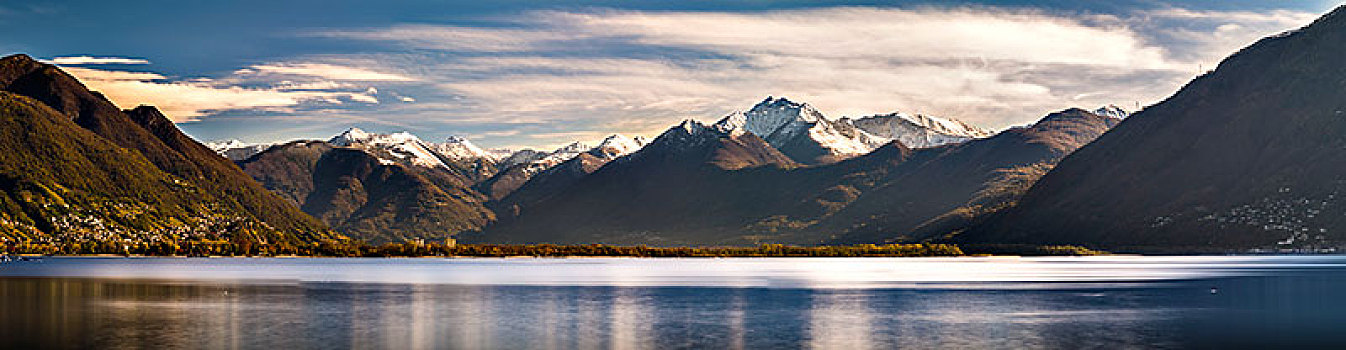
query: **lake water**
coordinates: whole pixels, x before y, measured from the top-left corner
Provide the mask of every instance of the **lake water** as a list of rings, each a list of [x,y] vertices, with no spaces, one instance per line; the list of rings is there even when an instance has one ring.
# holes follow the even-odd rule
[[[46,258],[39,262],[0,263],[0,348],[256,348],[260,349],[421,348],[505,349],[818,348],[828,349],[909,348],[1346,348],[1346,256],[1179,257],[1118,257],[1060,258],[844,258],[622,259],[318,259]]]

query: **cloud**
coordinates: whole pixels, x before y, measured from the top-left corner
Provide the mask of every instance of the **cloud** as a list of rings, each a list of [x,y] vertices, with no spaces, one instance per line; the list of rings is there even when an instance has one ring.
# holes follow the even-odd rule
[[[588,35],[580,33],[516,28],[485,28],[427,25],[396,25],[391,27],[374,29],[317,31],[304,34],[305,36],[372,41],[396,42],[405,47],[460,51],[493,52],[516,52],[529,51],[546,42],[572,42],[577,39],[587,39],[575,35]]]
[[[1262,12],[1236,11],[1201,11],[1179,8],[1164,8],[1138,12],[1124,22],[1153,45],[1163,47],[1172,59],[1184,61],[1189,64],[1202,64],[1208,67],[1214,66],[1219,60],[1259,38],[1303,26],[1319,17],[1313,13],[1284,10],[1274,10]]]
[[[246,69],[236,71],[235,74],[242,75],[288,75],[312,77],[341,81],[412,81],[416,79],[396,74],[378,72],[361,68],[319,63],[282,63],[275,64],[254,65]]]
[[[1169,68],[1161,48],[1148,46],[1125,27],[1091,26],[1074,19],[1034,11],[985,8],[923,9],[913,10],[846,7],[759,13],[646,13],[642,12],[544,13],[540,15],[544,20],[587,31],[635,37],[634,42],[651,45],[696,48],[729,55],[749,54],[837,59],[898,59],[902,60],[995,59],[1029,62],[1120,66],[1139,68]]]
[[[62,65],[91,65],[110,64],[139,65],[151,63],[145,59],[132,58],[112,57],[73,56],[72,56],[67,56],[63,57],[56,57],[50,60],[51,63]]]
[[[166,77],[156,73],[116,71],[75,67],[63,68],[94,90],[102,93],[119,106],[126,107],[144,104],[156,106],[176,122],[194,121],[198,117],[218,112],[236,110],[265,111],[279,113],[291,113],[296,107],[306,104],[339,105],[348,101],[370,104],[379,102],[372,94],[360,92],[321,90],[298,90],[285,86],[261,88],[247,88],[223,84],[211,79],[195,79],[184,81],[167,81]]]

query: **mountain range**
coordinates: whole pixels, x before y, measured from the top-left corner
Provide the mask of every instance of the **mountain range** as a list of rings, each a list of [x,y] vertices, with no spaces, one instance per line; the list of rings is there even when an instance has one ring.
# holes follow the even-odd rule
[[[986,137],[991,133],[954,120],[895,113],[863,118],[874,132],[855,126],[850,119],[830,120],[807,104],[771,97],[742,113],[736,112],[711,125],[689,120],[669,130],[693,130],[678,138],[666,131],[661,142],[615,134],[592,146],[577,141],[551,151],[524,150],[508,152],[478,148],[469,139],[453,136],[441,143],[426,142],[409,133],[376,134],[353,128],[324,141],[311,140],[275,145],[255,145],[232,141],[210,143],[222,155],[236,160],[243,169],[261,183],[339,231],[359,239],[382,242],[416,239],[440,240],[467,232],[486,241],[516,241],[511,235],[496,233],[525,225],[536,217],[534,207],[556,201],[569,201],[577,186],[592,186],[592,174],[621,159],[623,168],[654,161],[637,161],[630,157],[656,143],[661,156],[639,156],[645,159],[681,158],[678,162],[653,162],[649,169],[633,172],[669,176],[702,166],[730,172],[770,165],[784,169],[826,165],[865,154],[901,136],[928,148]],[[772,136],[784,149],[813,151],[789,156],[760,135]],[[721,135],[726,142],[692,142],[708,135]],[[586,190],[597,196],[611,196],[610,190]],[[729,148],[706,150],[712,144]],[[684,140],[680,142],[668,141],[668,137]],[[699,240],[679,240],[690,244]],[[617,183],[632,183],[628,178]],[[551,242],[544,239],[529,242]]]
[[[485,242],[536,243],[541,242],[682,245],[737,245],[771,243],[814,244],[919,240],[906,234],[924,223],[972,202],[1009,171],[1023,167],[1047,166],[1116,124],[1120,120],[1074,109],[1050,115],[1031,127],[1010,130],[993,137],[929,148],[912,149],[895,140],[872,152],[827,165],[802,166],[756,134],[729,122],[706,125],[690,120],[668,130],[639,151],[615,160],[544,200],[523,207],[517,217],[497,223],[472,239]]]
[[[552,152],[521,151],[502,158],[499,152],[483,150],[464,138],[452,136],[441,143],[426,142],[409,133],[376,134],[353,128],[326,140],[302,140],[271,146],[236,163],[265,187],[280,194],[294,205],[346,235],[371,242],[399,242],[411,240],[443,240],[463,232],[480,231],[496,220],[496,209],[544,193],[548,187],[562,185],[568,178],[583,176],[610,160],[639,148],[644,139],[612,135],[596,147],[573,143]],[[516,175],[520,178],[514,187],[504,188],[503,184]],[[217,149],[223,155],[235,152],[236,148]],[[249,149],[255,146],[229,142]]]
[[[1256,249],[1332,249],[1346,244],[1346,217],[1337,200],[1346,186],[1346,97],[1346,10],[1338,9],[1302,29],[1263,39],[1233,55],[1165,100],[1133,114],[1112,105],[1094,109],[1071,108],[1048,114],[1032,124],[993,132],[952,119],[898,112],[853,118],[829,118],[808,104],[774,96],[710,123],[687,119],[649,139],[614,134],[593,145],[576,141],[554,150],[486,150],[459,136],[432,143],[406,132],[379,134],[353,128],[328,139],[256,145],[233,141],[203,144],[191,139],[153,106],[122,110],[56,67],[19,54],[0,59],[0,185],[0,241],[38,243],[225,241],[253,244],[296,244],[352,238],[376,243],[449,239],[483,243],[530,243],[686,245],[823,244],[930,242],[988,245],[1078,245],[1115,251],[1180,252]]]

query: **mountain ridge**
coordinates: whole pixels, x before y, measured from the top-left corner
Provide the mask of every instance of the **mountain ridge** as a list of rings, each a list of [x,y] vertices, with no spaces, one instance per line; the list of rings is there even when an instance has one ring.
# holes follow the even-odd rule
[[[11,55],[0,60],[0,90],[38,101],[74,124],[119,148],[134,152],[148,160],[156,170],[171,175],[178,182],[198,189],[200,201],[211,206],[219,206],[215,210],[239,216],[232,231],[260,242],[298,244],[324,239],[340,238],[315,219],[311,218],[254,182],[233,164],[179,131],[168,119],[151,106],[122,111],[101,95],[88,89],[76,79],[55,66],[39,62],[25,55]],[[67,130],[57,134],[47,134],[48,142],[61,142],[79,132]],[[68,181],[60,176],[40,180],[54,185]],[[32,152],[31,149],[17,148],[6,151],[18,153]],[[87,188],[87,195],[97,196],[97,189]],[[44,115],[41,111],[28,111],[28,115]],[[46,232],[45,234],[59,236],[63,232]],[[85,173],[95,171],[90,168],[81,168]],[[153,191],[174,191],[165,187]],[[81,176],[77,172],[62,176]],[[48,163],[37,168],[56,166]]]
[[[1339,64],[1346,56],[1346,7],[1340,7],[1303,28],[1260,40],[1223,60],[1216,69],[1193,80],[1172,96],[1127,118],[1114,130],[1066,158],[1025,194],[1020,204],[953,238],[965,242],[1007,242],[1033,244],[1079,244],[1094,247],[1143,251],[1221,251],[1229,249],[1312,249],[1340,245],[1346,225],[1334,200],[1343,188],[1341,148],[1346,148],[1346,98],[1346,68]]]

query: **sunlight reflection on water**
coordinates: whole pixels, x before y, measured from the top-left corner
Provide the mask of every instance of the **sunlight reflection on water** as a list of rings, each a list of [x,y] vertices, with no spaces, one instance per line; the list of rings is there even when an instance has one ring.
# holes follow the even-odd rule
[[[525,348],[529,349],[762,348],[858,349],[903,347],[924,348],[1153,348],[1335,345],[1346,339],[1335,328],[1346,321],[1346,303],[1339,296],[1346,284],[1346,258],[1333,256],[1177,257],[1109,257],[1067,258],[784,259],[303,259],[49,258],[41,262],[0,264],[0,348]]]
[[[9,276],[223,280],[257,282],[272,281],[484,285],[587,286],[686,286],[709,287],[823,288],[1057,288],[1065,286],[1076,288],[1099,282],[1146,282],[1213,278],[1301,269],[1332,269],[1346,267],[1346,259],[1333,256],[1149,257],[1127,256],[1102,256],[1098,257],[1006,258],[817,258],[642,259],[614,258],[546,259],[522,258],[494,259],[340,259],[314,258],[246,259],[168,258],[50,258],[41,263],[16,264],[0,268],[0,276]]]

